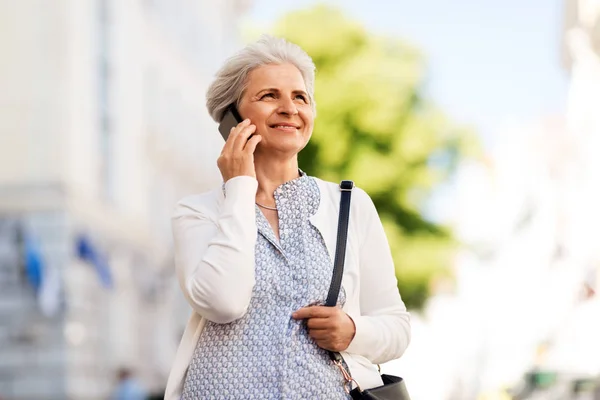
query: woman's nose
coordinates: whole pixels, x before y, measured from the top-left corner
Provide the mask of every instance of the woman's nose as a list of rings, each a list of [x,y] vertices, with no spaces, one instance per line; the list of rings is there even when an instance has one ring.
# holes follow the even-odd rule
[[[282,114],[293,115],[298,114],[298,111],[295,103],[290,99],[281,99],[279,105],[277,112]]]

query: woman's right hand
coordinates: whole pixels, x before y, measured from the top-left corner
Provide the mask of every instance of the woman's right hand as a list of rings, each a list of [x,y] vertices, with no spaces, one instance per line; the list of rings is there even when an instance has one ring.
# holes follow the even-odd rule
[[[249,119],[245,119],[235,127],[232,128],[229,136],[217,161],[218,167],[225,182],[234,177],[239,176],[247,176],[256,177],[254,165],[254,152],[258,144],[262,138],[260,135],[255,135],[250,138],[256,130],[256,126],[252,124]]]

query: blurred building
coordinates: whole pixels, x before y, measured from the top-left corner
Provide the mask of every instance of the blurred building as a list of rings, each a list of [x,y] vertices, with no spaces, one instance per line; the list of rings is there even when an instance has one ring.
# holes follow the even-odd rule
[[[0,2],[0,111],[0,306],[0,397],[11,399],[105,399],[115,383],[118,367],[131,367],[151,391],[163,389],[171,361],[189,312],[177,289],[171,253],[170,213],[177,198],[206,188],[220,181],[215,162],[222,140],[204,108],[204,95],[215,68],[241,43],[236,22],[249,5],[247,0],[165,0],[98,0],[47,2],[39,0]]]
[[[417,319],[413,342],[396,367],[406,378],[414,399],[466,400],[496,395],[504,389],[522,394],[518,399],[568,399],[591,398],[589,383],[600,378],[600,249],[597,232],[600,222],[598,207],[600,203],[600,79],[600,0],[565,0],[565,22],[562,40],[563,62],[570,82],[565,114],[501,127],[497,133],[498,140],[481,162],[463,165],[456,179],[451,222],[465,245],[456,257],[456,287],[454,293],[439,293],[431,299],[424,314]],[[575,394],[576,390],[588,390],[587,394]]]
[[[597,208],[600,203],[600,116],[597,109],[600,102],[600,0],[566,0],[562,58],[570,79],[565,118],[554,118],[505,130],[498,145],[490,155],[488,167],[473,167],[457,185],[472,188],[463,190],[459,230],[470,247],[458,260],[459,296],[479,305],[471,310],[480,324],[479,350],[472,359],[479,371],[475,383],[482,393],[502,387],[518,387],[519,380],[532,391],[531,398],[575,398],[576,381],[600,378],[600,300],[598,295],[600,271],[600,248],[596,242],[600,217]]]
[[[597,108],[600,103],[600,0],[566,0],[566,6],[562,48],[564,65],[570,76],[566,118],[568,135],[571,145],[572,165],[565,177],[565,185],[569,188],[562,194],[565,210],[565,235],[567,245],[574,259],[577,268],[581,269],[581,282],[578,302],[574,306],[568,320],[556,333],[554,341],[550,343],[544,362],[546,368],[600,378],[600,250],[596,236],[600,218],[597,208],[600,203],[600,159],[597,154],[600,147],[600,115]]]
[[[577,170],[573,172],[574,185],[577,185],[577,191],[569,201],[574,226],[581,234],[579,247],[583,257],[600,262],[600,250],[595,239],[589,235],[600,222],[600,216],[597,212],[589,213],[600,203],[600,158],[596,152],[600,147],[600,115],[597,108],[600,103],[600,0],[566,0],[565,25],[562,45],[564,65],[570,76],[570,84],[567,103],[567,127],[570,139],[574,144],[574,156],[577,160]]]

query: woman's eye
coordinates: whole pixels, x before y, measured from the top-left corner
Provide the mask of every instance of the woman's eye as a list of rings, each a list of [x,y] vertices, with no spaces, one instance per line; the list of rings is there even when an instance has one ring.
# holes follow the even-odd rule
[[[263,95],[262,94],[261,99],[263,99],[267,97],[274,98],[274,94],[272,93],[268,93]]]
[[[296,96],[297,100],[299,97],[302,101],[307,102],[307,100],[305,96],[303,95],[298,95]]]

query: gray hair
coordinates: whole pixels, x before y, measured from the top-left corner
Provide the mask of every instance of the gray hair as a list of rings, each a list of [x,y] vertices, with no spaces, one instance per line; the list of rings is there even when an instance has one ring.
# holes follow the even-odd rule
[[[207,92],[207,107],[210,115],[216,122],[220,122],[228,106],[234,103],[238,105],[247,86],[247,78],[250,72],[258,67],[269,64],[282,64],[289,63],[297,67],[303,78],[313,111],[316,117],[316,107],[314,96],[315,66],[310,56],[297,45],[280,38],[268,35],[262,35],[258,41],[248,45],[226,60],[223,66],[217,71],[215,80],[210,85]]]

